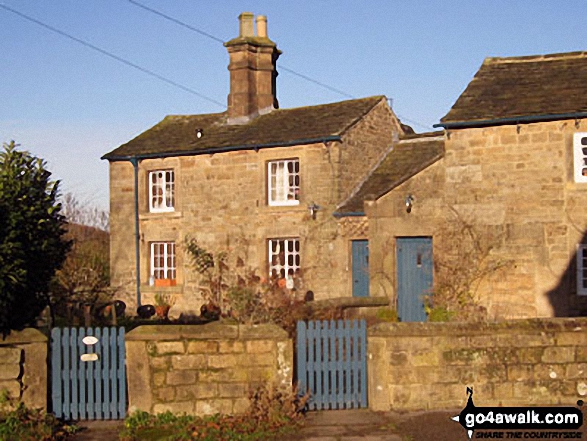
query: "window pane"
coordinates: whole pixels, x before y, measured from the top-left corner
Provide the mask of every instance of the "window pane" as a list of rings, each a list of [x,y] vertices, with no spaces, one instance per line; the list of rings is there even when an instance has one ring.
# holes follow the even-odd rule
[[[150,189],[149,189],[151,197],[150,202],[150,209],[157,211],[173,211],[174,205],[174,170],[161,170],[150,172]]]

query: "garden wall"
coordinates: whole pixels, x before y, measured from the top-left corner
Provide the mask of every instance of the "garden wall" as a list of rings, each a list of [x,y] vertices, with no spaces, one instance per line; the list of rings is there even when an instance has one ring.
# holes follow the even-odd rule
[[[292,342],[285,331],[274,325],[241,325],[216,322],[203,325],[175,325],[141,326],[126,334],[129,405],[129,413],[139,410],[155,413],[168,411],[198,415],[221,413],[226,414],[241,413],[247,409],[249,391],[261,385],[273,383],[291,386],[293,371],[293,351]]]
[[[0,390],[7,390],[11,397],[18,399],[29,407],[47,409],[47,337],[38,330],[29,328],[19,332],[12,331],[5,339],[0,339]]]
[[[587,396],[587,319],[533,319],[486,324],[430,323],[400,323],[380,324],[368,329],[368,357],[369,407],[377,411],[400,410],[449,409],[465,407],[467,397],[466,386],[474,387],[474,401],[477,406],[512,406],[557,404],[572,405]]]

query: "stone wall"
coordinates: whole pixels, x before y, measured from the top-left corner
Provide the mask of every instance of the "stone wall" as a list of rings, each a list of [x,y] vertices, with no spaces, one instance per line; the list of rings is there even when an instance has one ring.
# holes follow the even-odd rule
[[[573,182],[573,133],[586,130],[587,119],[573,121],[561,121],[456,130],[449,130],[445,140],[445,157],[399,186],[375,202],[365,206],[369,222],[371,295],[387,295],[395,302],[396,273],[395,238],[405,236],[429,236],[433,238],[433,256],[442,256],[450,244],[443,243],[443,238],[458,218],[472,226],[486,242],[492,244],[491,259],[510,264],[493,277],[485,277],[477,290],[481,304],[487,308],[490,319],[578,316],[587,314],[587,296],[576,295],[576,255],[578,243],[587,243],[587,184]],[[408,193],[415,197],[411,213],[406,213],[404,201]]]
[[[14,331],[4,339],[0,340],[0,390],[7,390],[11,398],[16,398],[23,402],[26,406],[34,408],[47,408],[47,337],[38,330],[29,328],[19,332]]]
[[[271,384],[291,386],[293,371],[293,352],[292,343],[285,331],[273,325],[253,325],[249,326],[214,322],[200,326],[142,326],[126,334],[129,405],[129,412],[140,410],[155,413],[168,411],[200,415],[220,413],[235,414],[247,410],[249,392],[260,385]]]
[[[369,407],[377,411],[463,408],[466,403],[466,386],[473,387],[476,406],[574,405],[578,399],[584,400],[587,395],[587,319],[532,319],[488,324],[416,323],[381,324],[368,329],[368,359]]]
[[[343,134],[342,141],[201,155],[143,160],[139,163],[139,192],[141,281],[142,303],[151,303],[157,290],[177,295],[177,302],[171,313],[198,313],[203,302],[198,275],[193,272],[181,245],[188,234],[211,252],[228,250],[232,266],[238,255],[262,277],[268,274],[268,239],[300,238],[301,296],[308,290],[312,290],[317,300],[351,295],[350,240],[358,238],[341,236],[336,219],[332,215],[341,199],[356,185],[389,147],[394,132],[401,129],[384,99]],[[126,301],[131,311],[136,302],[134,187],[134,171],[130,162],[112,162],[110,166],[111,230],[111,284],[119,288],[116,297]],[[267,161],[300,158],[300,200],[298,206],[268,206],[267,201]],[[175,241],[176,247],[177,286],[168,288],[149,287],[150,264],[149,243],[155,241]],[[148,172],[159,169],[173,169],[175,173],[175,211],[170,213],[148,213]],[[310,216],[308,206],[313,203],[320,206],[315,219]]]

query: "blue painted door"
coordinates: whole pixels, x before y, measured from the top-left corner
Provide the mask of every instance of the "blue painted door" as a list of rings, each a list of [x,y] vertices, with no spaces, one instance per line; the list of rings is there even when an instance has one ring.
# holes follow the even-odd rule
[[[352,293],[353,297],[369,297],[369,257],[368,240],[354,240],[352,243],[352,276],[353,284]]]
[[[398,316],[402,322],[422,322],[428,320],[424,307],[424,296],[431,294],[433,282],[432,237],[409,237],[396,239],[397,259]]]

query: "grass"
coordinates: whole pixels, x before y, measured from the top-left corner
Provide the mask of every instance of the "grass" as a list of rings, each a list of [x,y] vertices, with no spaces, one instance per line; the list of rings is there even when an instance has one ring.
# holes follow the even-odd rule
[[[270,421],[257,420],[246,415],[236,416],[223,416],[217,415],[206,417],[200,417],[183,415],[178,416],[168,412],[156,415],[152,415],[144,412],[136,412],[125,420],[125,427],[119,438],[124,441],[171,441],[182,440],[213,441],[217,440],[236,441],[255,441],[276,439],[291,433],[299,426],[299,422],[285,418],[281,418]]]

